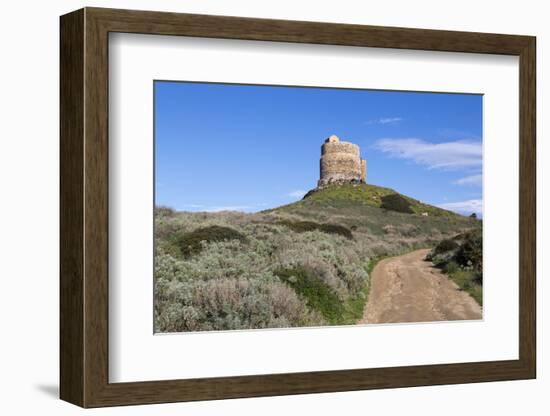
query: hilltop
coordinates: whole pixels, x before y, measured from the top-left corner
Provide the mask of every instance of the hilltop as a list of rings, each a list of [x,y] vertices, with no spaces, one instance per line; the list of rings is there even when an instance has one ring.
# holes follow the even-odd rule
[[[346,184],[329,186],[308,192],[302,200],[270,210],[264,212],[274,214],[292,215],[306,219],[328,222],[349,227],[355,232],[366,232],[372,235],[378,235],[395,234],[406,229],[405,236],[424,236],[428,240],[439,238],[438,234],[457,233],[465,229],[480,227],[480,222],[444,209],[427,204],[397,192],[392,189],[368,184],[359,184]]]
[[[352,205],[365,205],[382,208],[384,198],[389,196],[396,195],[400,196],[407,200],[414,214],[424,214],[435,216],[440,216],[450,218],[456,218],[461,216],[453,212],[424,203],[410,197],[400,194],[392,189],[364,183],[358,184],[348,184],[329,186],[324,188],[312,190],[308,192],[300,203],[305,206],[326,205],[342,206],[344,207]]]

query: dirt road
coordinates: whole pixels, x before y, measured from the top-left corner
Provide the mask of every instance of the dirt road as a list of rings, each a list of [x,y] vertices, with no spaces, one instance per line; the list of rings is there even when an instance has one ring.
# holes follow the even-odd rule
[[[374,323],[419,322],[456,320],[468,320],[481,319],[482,315],[481,308],[474,299],[464,292],[453,282],[438,269],[433,267],[431,262],[425,261],[425,257],[430,250],[422,249],[403,255],[382,260],[375,267],[371,276],[371,287],[361,324]]]

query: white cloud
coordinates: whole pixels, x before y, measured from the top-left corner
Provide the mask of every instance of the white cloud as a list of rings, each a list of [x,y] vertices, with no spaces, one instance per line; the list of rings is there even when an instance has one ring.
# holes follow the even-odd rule
[[[261,204],[249,205],[237,205],[215,206],[211,206],[199,204],[185,204],[180,208],[177,210],[181,211],[204,212],[214,212],[229,211],[252,212],[258,210],[261,206],[265,206],[268,204],[262,203]]]
[[[189,208],[200,208],[204,207],[204,205],[196,204],[187,204],[183,205],[184,207]]]
[[[466,168],[472,169],[473,168],[480,169],[482,162],[482,144],[478,142],[464,140],[439,143],[432,143],[416,138],[406,138],[398,139],[387,138],[378,140],[375,144],[373,148],[388,154],[392,157],[411,160],[418,164],[427,166],[431,169],[437,169],[454,170]]]
[[[401,117],[387,117],[383,118],[373,119],[366,122],[366,124],[387,124],[396,123],[403,120]]]
[[[482,184],[482,175],[480,174],[475,174],[477,175],[472,175],[461,178],[453,182],[453,183],[457,185],[474,186],[481,186]]]
[[[300,190],[296,190],[287,194],[287,196],[294,198],[303,198],[303,197],[307,192],[308,191]]]
[[[476,213],[477,215],[481,216],[483,212],[483,204],[481,199],[474,199],[470,200],[439,204],[438,207],[445,209],[462,214],[466,214],[467,215],[472,213]]]
[[[233,211],[239,211],[244,212],[249,211],[255,209],[255,207],[243,205],[244,206],[240,206],[236,205],[238,206],[219,206],[211,207],[204,209],[204,211],[209,212]]]
[[[394,123],[398,122],[402,120],[402,118],[398,117],[391,117],[387,118],[381,118],[377,121],[381,124],[385,124]]]

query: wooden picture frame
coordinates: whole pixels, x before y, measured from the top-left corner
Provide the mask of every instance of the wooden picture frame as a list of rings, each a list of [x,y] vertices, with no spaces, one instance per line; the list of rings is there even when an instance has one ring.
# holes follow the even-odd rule
[[[86,8],[61,16],[61,84],[60,99],[61,161],[60,326],[60,395],[62,399],[83,407],[93,407],[328,392],[536,378],[536,310],[535,283],[536,245],[535,58],[535,37],[523,36],[307,22],[92,8]],[[520,172],[519,360],[515,360],[348,370],[124,383],[109,383],[108,374],[108,115],[108,36],[110,32],[305,43],[492,54],[519,56]]]

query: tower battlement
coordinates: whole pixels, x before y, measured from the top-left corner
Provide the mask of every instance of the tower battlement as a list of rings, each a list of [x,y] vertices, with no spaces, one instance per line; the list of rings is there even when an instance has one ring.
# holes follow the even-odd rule
[[[319,188],[332,184],[355,183],[366,183],[366,160],[361,159],[359,146],[350,142],[341,141],[335,134],[326,139],[321,148],[320,171],[320,178],[317,184]]]

